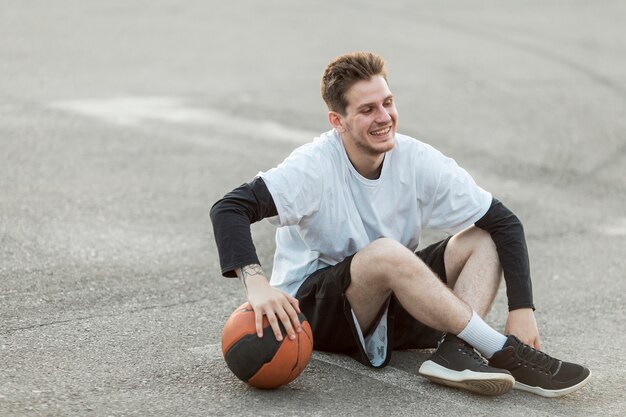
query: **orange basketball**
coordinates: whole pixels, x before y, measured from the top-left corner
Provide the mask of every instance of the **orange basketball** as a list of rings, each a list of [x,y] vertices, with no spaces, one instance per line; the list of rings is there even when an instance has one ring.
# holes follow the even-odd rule
[[[255,322],[255,314],[249,303],[245,303],[234,311],[225,324],[222,334],[222,351],[229,369],[240,379],[257,388],[271,389],[287,384],[299,376],[309,362],[313,348],[313,339],[310,325],[303,314],[298,314],[302,329],[300,333],[296,332],[296,337],[294,341],[287,337],[284,327],[280,324],[283,340],[277,341],[266,317],[263,317],[263,337],[259,338],[256,333]]]

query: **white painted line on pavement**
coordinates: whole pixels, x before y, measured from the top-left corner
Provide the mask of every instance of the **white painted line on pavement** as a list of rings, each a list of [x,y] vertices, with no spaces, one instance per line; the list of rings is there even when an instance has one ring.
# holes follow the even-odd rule
[[[311,359],[344,369],[349,371],[404,390],[416,393],[429,398],[433,401],[445,402],[468,412],[482,412],[480,403],[475,405],[468,403],[468,395],[461,390],[453,396],[450,390],[433,388],[434,384],[418,375],[407,372],[389,365],[383,368],[371,369],[344,355],[334,354],[318,351],[314,351]],[[204,356],[208,356],[208,361],[223,360],[220,344],[209,344],[186,349],[189,351]],[[527,410],[530,416],[537,411],[522,404],[515,404],[516,410]]]
[[[599,227],[599,231],[604,234],[608,236],[617,236],[621,237],[626,236],[626,218],[620,218],[611,223],[603,225]]]
[[[184,103],[182,99],[173,97],[139,97],[128,96],[106,99],[71,100],[51,102],[49,107],[80,115],[97,119],[106,123],[113,124],[118,126],[137,127],[153,122],[161,122],[173,124],[205,126],[235,135],[240,135],[272,141],[278,141],[296,144],[303,144],[312,140],[317,134],[312,132],[287,126],[271,120],[253,120],[208,108],[197,108]]]
[[[375,369],[371,369],[361,364],[353,359],[346,356],[316,351],[313,354],[312,359],[339,367],[360,375],[374,379],[380,382],[406,390],[423,394],[427,392],[420,388],[420,384],[425,380],[419,376],[402,370],[389,365],[383,368]]]
[[[208,360],[211,361],[218,360],[223,360],[223,357],[221,348],[221,344],[208,344],[208,345],[192,347],[186,350],[202,356],[208,355]]]

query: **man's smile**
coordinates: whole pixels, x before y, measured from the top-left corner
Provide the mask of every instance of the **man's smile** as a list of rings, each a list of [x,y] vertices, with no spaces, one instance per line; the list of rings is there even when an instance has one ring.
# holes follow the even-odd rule
[[[374,136],[384,136],[388,134],[391,131],[392,127],[393,126],[389,126],[375,130],[370,131],[369,134],[373,135]]]

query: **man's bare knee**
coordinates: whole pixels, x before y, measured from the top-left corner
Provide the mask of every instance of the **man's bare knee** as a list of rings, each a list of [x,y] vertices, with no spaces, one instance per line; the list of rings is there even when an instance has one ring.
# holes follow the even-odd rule
[[[458,257],[463,257],[467,258],[473,252],[480,250],[493,250],[495,253],[496,246],[488,232],[475,226],[470,226],[470,227],[453,236],[450,240],[446,248],[446,255],[450,254],[454,254]]]
[[[483,258],[492,262],[499,262],[497,253],[496,246],[488,232],[475,226],[471,226],[452,237],[446,247],[444,255],[444,260],[448,284],[453,286],[460,273],[470,257],[475,254],[480,254]]]
[[[386,238],[381,238],[371,243],[356,254],[352,261],[350,270],[351,278],[351,283],[346,291],[346,295],[358,319],[359,323],[364,331],[368,329],[384,304],[392,293],[395,286],[395,280],[406,278],[411,269],[413,274],[421,268],[428,268],[410,250],[396,241]]]
[[[351,273],[353,273],[353,279],[364,280],[376,280],[377,283],[383,284],[390,289],[393,287],[393,280],[404,275],[403,272],[415,272],[428,267],[410,250],[398,242],[394,240],[386,238],[381,238],[374,241],[356,254],[352,262]]]

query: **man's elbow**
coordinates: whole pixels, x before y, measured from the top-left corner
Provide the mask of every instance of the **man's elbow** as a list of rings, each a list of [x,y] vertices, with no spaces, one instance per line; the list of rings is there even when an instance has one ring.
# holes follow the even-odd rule
[[[225,204],[224,203],[224,199],[222,198],[213,204],[210,210],[210,217],[213,224],[215,224],[220,215],[224,213],[225,209],[224,208]]]

